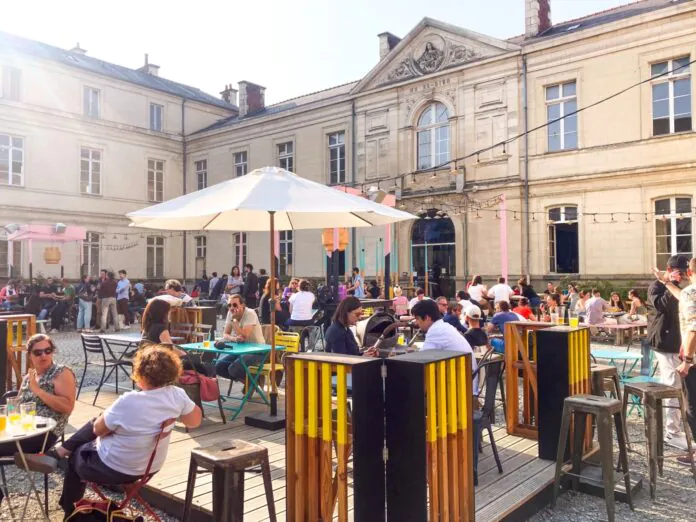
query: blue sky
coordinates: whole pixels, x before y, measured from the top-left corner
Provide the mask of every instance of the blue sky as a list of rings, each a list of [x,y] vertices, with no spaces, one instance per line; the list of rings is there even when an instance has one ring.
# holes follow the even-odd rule
[[[8,0],[3,2],[0,30],[43,41],[64,48],[71,48],[77,41],[91,56],[134,68],[142,66],[144,53],[149,53],[151,62],[161,66],[160,74],[164,77],[192,85],[216,95],[226,84],[246,80],[265,85],[267,104],[362,78],[378,61],[378,33],[388,31],[402,37],[425,16],[500,38],[512,37],[524,32],[524,0],[352,0],[341,2],[330,0],[262,0],[241,2],[237,0],[205,0],[178,2],[155,0],[122,0],[118,3],[90,0]],[[559,22],[624,4],[631,0],[551,0],[552,21]]]

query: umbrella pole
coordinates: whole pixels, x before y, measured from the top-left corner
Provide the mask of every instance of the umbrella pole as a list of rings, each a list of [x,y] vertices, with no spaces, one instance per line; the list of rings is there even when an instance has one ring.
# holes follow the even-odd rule
[[[276,320],[275,301],[276,297],[275,292],[276,271],[275,264],[275,225],[274,221],[275,211],[269,211],[270,221],[270,284],[271,292],[269,295],[269,302],[271,321],[272,338],[271,339],[271,371],[269,377],[271,381],[270,406],[270,413],[260,413],[249,415],[245,417],[245,424],[250,426],[273,431],[279,430],[285,428],[285,415],[278,415],[278,392],[276,382],[276,353],[275,330]]]

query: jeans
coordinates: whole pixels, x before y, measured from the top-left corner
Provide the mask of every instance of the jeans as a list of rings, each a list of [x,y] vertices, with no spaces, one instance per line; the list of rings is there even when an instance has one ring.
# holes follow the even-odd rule
[[[50,303],[52,304],[43,305],[41,310],[38,316],[38,320],[46,320],[46,319],[51,311],[55,305],[55,303]]]
[[[224,356],[218,360],[215,367],[216,375],[235,381],[244,382],[246,377],[246,373],[239,359],[242,357],[244,362],[247,366],[260,364],[264,359],[266,357],[262,354],[253,354],[240,356],[231,354]]]
[[[100,326],[101,330],[106,330],[108,326],[109,313],[111,313],[111,317],[113,318],[114,326],[116,331],[120,330],[117,311],[117,302],[115,297],[111,297],[107,298],[102,298],[101,303],[101,321]]]
[[[696,367],[692,366],[684,379],[684,383],[686,399],[686,411],[688,424],[692,433],[692,438],[696,439]]]
[[[93,303],[90,301],[85,301],[80,298],[78,305],[79,309],[78,311],[77,324],[76,326],[78,330],[83,329],[89,329],[91,324],[92,311]]]
[[[117,485],[135,482],[140,477],[123,474],[109,467],[102,462],[96,449],[96,436],[93,432],[93,421],[89,421],[61,446],[72,452],[65,476],[63,490],[59,502],[67,517],[74,509],[74,504],[83,497],[86,486],[85,482],[91,482],[101,485]]]
[[[680,376],[676,369],[681,362],[677,353],[668,353],[653,351],[657,360],[660,376],[660,383],[671,386],[681,386]],[[678,407],[678,400],[675,398],[664,401],[665,433],[676,434],[682,432],[682,425],[680,421],[681,416]]]

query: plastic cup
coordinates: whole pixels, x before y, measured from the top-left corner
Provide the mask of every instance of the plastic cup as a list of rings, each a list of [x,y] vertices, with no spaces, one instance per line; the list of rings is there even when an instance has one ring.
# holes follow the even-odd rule
[[[558,321],[559,317],[558,313],[551,313],[550,315],[551,323],[554,324],[558,324]]]
[[[4,432],[6,430],[7,426],[7,406],[5,405],[0,405],[0,432]]]
[[[20,411],[22,428],[26,431],[30,431],[35,428],[36,414],[36,402],[28,402],[20,404]]]
[[[203,347],[207,349],[208,348],[210,348],[210,340],[204,340],[203,343]]]

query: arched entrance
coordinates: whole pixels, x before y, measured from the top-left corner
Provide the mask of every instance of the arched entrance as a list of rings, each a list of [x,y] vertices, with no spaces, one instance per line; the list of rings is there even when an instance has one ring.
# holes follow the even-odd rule
[[[452,297],[455,291],[454,277],[456,269],[455,240],[455,228],[451,219],[442,211],[432,209],[421,213],[422,217],[413,224],[411,236],[411,262],[412,270],[418,274],[417,285],[424,286],[425,273],[427,269],[431,297],[443,296]]]

